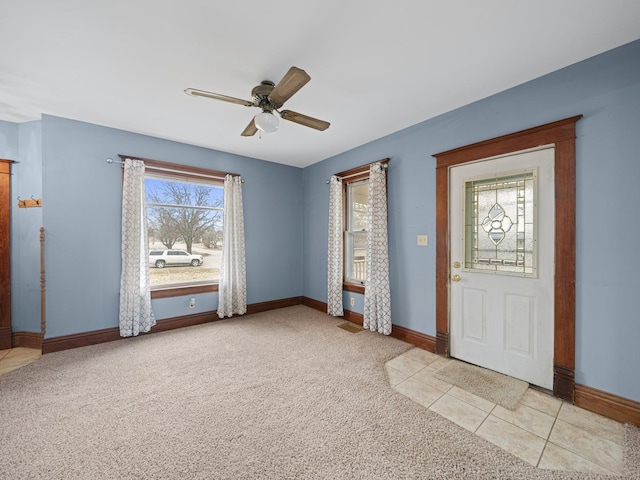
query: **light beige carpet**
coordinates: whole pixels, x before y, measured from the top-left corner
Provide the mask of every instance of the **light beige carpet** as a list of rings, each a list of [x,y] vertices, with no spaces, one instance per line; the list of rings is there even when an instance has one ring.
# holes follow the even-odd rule
[[[336,327],[344,321],[300,306],[46,355],[36,362],[0,377],[0,479],[150,479],[154,480],[289,479],[571,479],[606,478],[593,475],[538,470],[394,391],[387,382],[383,363],[409,349],[409,344],[368,331],[353,334]],[[632,429],[626,455],[635,461],[625,470],[626,478],[638,478],[638,430]]]
[[[516,408],[529,385],[527,382],[461,361],[453,360],[434,373],[436,377],[442,380],[508,409],[512,410]]]

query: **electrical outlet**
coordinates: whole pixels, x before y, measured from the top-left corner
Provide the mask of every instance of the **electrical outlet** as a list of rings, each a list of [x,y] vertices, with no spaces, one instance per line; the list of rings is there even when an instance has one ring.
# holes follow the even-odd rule
[[[195,308],[196,304],[196,299],[195,297],[191,297],[189,301],[189,307],[190,309]]]
[[[350,297],[350,306],[354,307],[353,306],[355,305],[355,301],[354,297]]]
[[[428,236],[426,235],[418,235],[417,238],[417,245],[420,246],[427,246],[428,244]]]

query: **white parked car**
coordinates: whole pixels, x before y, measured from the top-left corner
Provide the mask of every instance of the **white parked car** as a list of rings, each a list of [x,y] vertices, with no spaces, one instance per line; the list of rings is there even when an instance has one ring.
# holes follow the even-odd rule
[[[190,254],[186,251],[182,250],[151,250],[150,252],[149,259],[150,265],[160,268],[164,268],[165,266],[182,265],[200,266],[203,262],[203,255],[198,255]]]

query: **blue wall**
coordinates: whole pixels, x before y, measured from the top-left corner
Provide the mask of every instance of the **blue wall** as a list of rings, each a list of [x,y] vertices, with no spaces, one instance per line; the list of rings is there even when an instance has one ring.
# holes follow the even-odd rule
[[[35,281],[39,249],[34,234],[40,221],[47,231],[47,338],[117,326],[120,256],[121,169],[104,161],[121,153],[243,174],[247,251],[248,303],[254,303],[301,295],[326,302],[326,265],[328,211],[328,179],[333,173],[387,157],[391,158],[388,174],[390,256],[393,324],[435,336],[435,166],[434,153],[580,114],[585,116],[577,124],[577,244],[576,381],[583,384],[640,402],[640,382],[635,368],[640,364],[640,325],[635,300],[640,288],[640,257],[636,251],[640,231],[637,209],[640,204],[640,61],[640,40],[427,121],[313,165],[304,170],[51,116],[22,125],[0,121],[0,158],[19,159],[12,183],[22,197],[43,196],[43,209],[17,209],[12,202],[14,287],[14,330],[39,331]],[[153,300],[158,319],[216,309],[217,294],[198,294],[197,310],[188,310],[186,297]],[[345,306],[353,296],[356,311],[362,312],[362,296],[345,292]],[[417,234],[429,235],[428,247],[416,246]],[[16,251],[15,242],[26,240]]]
[[[12,213],[11,231],[12,265],[12,331],[22,331],[39,332],[41,319],[40,250],[40,229],[42,225],[43,208],[13,208]],[[42,199],[42,156],[41,121],[20,123],[18,133],[19,154],[17,158],[18,162],[12,166],[12,206],[14,207],[18,196],[23,199]]]
[[[640,325],[636,300],[640,287],[640,258],[638,254],[640,187],[640,40],[453,111],[308,167],[304,171],[304,295],[326,302],[326,264],[328,209],[328,187],[325,182],[331,174],[387,157],[391,158],[388,172],[390,273],[393,323],[435,336],[435,162],[432,154],[580,114],[585,117],[577,123],[577,243],[576,382],[640,401],[640,383],[637,368],[640,363]],[[416,247],[417,234],[429,234],[429,247]],[[362,312],[362,303],[358,301],[354,310]]]
[[[19,143],[18,138],[19,125],[15,123],[0,120],[0,158],[5,159],[14,160],[14,161],[18,159],[19,147],[18,148]]]
[[[12,295],[12,331],[40,332],[40,280],[39,229],[42,224],[42,208],[17,209],[17,196],[22,199],[41,198],[42,192],[41,137],[40,122],[27,122],[22,124],[0,121],[0,157],[16,161],[12,166],[11,189],[10,203],[11,207],[11,253],[12,275],[11,283]]]
[[[122,172],[118,165],[105,163],[108,157],[116,159],[119,153],[232,172],[241,174],[246,181],[242,188],[245,210],[248,304],[302,295],[302,237],[299,226],[302,222],[302,207],[299,201],[302,194],[302,169],[257,160],[52,116],[44,116],[41,122],[42,138],[42,219],[46,232],[47,304],[47,338],[117,326],[119,298]],[[153,300],[153,308],[158,319],[213,310],[217,307],[217,293],[197,295],[197,309],[188,309],[186,297]],[[23,289],[16,292],[16,304],[29,301],[28,292]]]

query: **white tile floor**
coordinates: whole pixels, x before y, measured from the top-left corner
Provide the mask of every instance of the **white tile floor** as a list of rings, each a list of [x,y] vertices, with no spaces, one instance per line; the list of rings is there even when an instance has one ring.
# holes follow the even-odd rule
[[[434,377],[433,373],[452,360],[444,358],[418,348],[414,348],[386,363],[389,382],[396,391],[529,463],[539,468],[548,469],[614,474],[620,474],[623,464],[624,425],[580,408],[532,388],[528,389],[517,408],[511,411]]]

